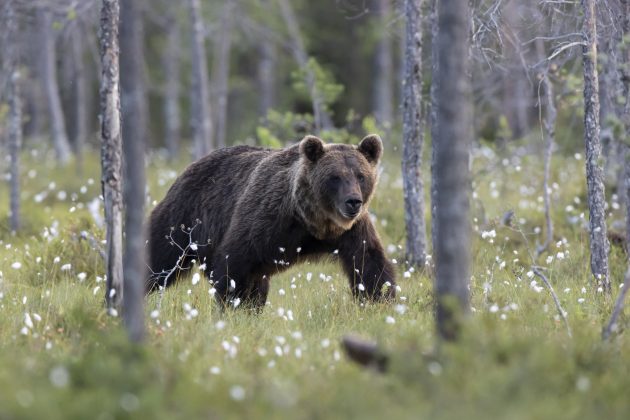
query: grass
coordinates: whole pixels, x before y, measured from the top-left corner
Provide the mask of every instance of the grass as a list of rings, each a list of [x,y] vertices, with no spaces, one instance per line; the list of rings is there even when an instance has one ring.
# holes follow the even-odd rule
[[[542,240],[541,166],[539,158],[510,151],[504,158],[486,147],[475,153],[473,211],[474,223],[471,292],[473,310],[458,344],[439,343],[433,324],[431,269],[410,271],[404,264],[404,231],[400,174],[394,153],[390,151],[372,210],[389,257],[397,260],[400,290],[396,304],[360,306],[353,301],[333,255],[325,263],[297,266],[273,279],[268,307],[257,317],[244,311],[218,312],[204,280],[195,285],[187,277],[163,295],[151,294],[146,303],[148,339],[142,348],[128,344],[119,318],[107,316],[103,306],[103,263],[98,253],[78,237],[83,229],[100,238],[102,233],[87,207],[100,193],[97,155],[88,155],[85,173],[78,176],[74,168],[57,169],[49,155],[23,156],[23,230],[17,236],[9,233],[5,200],[0,215],[0,418],[117,418],[495,418],[518,419],[557,418],[627,418],[630,357],[626,315],[621,318],[619,333],[608,343],[601,342],[601,331],[613,304],[590,280],[583,160],[572,156],[556,156],[553,165],[553,216],[556,230],[552,248],[539,259],[563,305],[574,335],[570,339],[548,291],[531,284],[529,249]],[[376,340],[390,355],[389,373],[383,375],[357,367],[343,356],[339,339],[350,331]],[[152,155],[149,170],[151,200],[161,198],[184,162],[170,164]],[[610,255],[615,295],[625,267],[626,256],[616,247]],[[500,225],[504,212],[515,210],[515,224],[526,236]],[[611,195],[609,225],[623,217]],[[1,185],[0,196],[8,197],[6,184]]]

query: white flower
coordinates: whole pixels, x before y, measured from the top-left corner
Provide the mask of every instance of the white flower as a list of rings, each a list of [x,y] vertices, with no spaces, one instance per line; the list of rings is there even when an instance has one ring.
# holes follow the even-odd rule
[[[530,288],[536,292],[539,293],[543,290],[543,287],[538,286],[536,280],[532,280],[532,281],[530,284]]]
[[[410,271],[406,271],[403,273],[403,277],[406,278],[410,278],[411,276],[411,275]]]
[[[387,316],[385,320],[387,324],[395,324],[396,321],[394,317],[390,316]]]
[[[358,286],[359,291],[365,291],[365,286],[361,283],[359,283]]]
[[[321,347],[326,348],[330,346],[330,340],[327,338],[326,338],[321,341]]]
[[[15,262],[10,266],[14,269],[16,269],[16,270],[21,268],[22,266],[23,265],[19,262]]]
[[[158,318],[159,314],[159,311],[158,310],[154,310],[150,313],[150,317],[153,319],[154,319]]]
[[[549,255],[546,259],[546,264],[551,264],[553,261],[554,257],[550,255],[550,257]]]
[[[496,303],[492,305],[489,309],[491,313],[495,313],[498,312],[499,308],[497,304]]]
[[[216,375],[220,374],[221,371],[219,367],[215,366],[214,366],[210,368],[210,372],[211,374]]]
[[[285,290],[281,288],[278,292],[280,296],[284,296],[286,294]]]
[[[566,257],[565,256],[564,252],[558,252],[556,256],[556,257],[558,260],[562,260]]]
[[[87,277],[87,274],[84,272],[82,272],[78,274],[77,277],[79,280],[79,281],[83,282]]]
[[[193,286],[199,283],[200,279],[200,274],[198,273],[194,273],[194,275],[192,277],[192,284]]]
[[[198,245],[195,243],[191,243],[190,246],[191,250],[196,251],[198,250]]]
[[[67,263],[69,264],[65,264],[60,267],[61,271],[69,271],[71,268],[71,264]]]
[[[29,313],[25,313],[24,316],[24,322],[27,328],[28,327],[29,329],[33,329],[34,325],[30,315]]]
[[[242,386],[234,385],[230,390],[230,395],[233,400],[237,401],[241,401],[245,398],[246,394],[245,390]]]

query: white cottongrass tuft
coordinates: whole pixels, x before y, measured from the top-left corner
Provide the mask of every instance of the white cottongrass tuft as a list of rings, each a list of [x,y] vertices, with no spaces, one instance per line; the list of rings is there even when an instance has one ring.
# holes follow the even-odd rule
[[[192,284],[193,286],[199,283],[201,277],[199,273],[194,273],[194,275],[192,277]]]
[[[19,262],[15,262],[11,264],[11,268],[16,269],[16,270],[21,268],[22,266],[23,265]]]

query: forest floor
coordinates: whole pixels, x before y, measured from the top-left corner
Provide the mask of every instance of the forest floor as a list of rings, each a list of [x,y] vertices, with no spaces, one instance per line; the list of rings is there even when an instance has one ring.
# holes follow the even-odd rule
[[[371,210],[389,256],[396,261],[400,289],[395,303],[360,305],[353,300],[333,254],[325,263],[298,265],[273,279],[268,305],[259,316],[238,310],[221,313],[216,307],[206,282],[187,277],[163,294],[151,294],[146,303],[148,337],[143,347],[129,345],[119,318],[108,316],[104,307],[104,266],[101,256],[81,234],[83,230],[100,239],[104,234],[96,219],[100,189],[97,151],[87,158],[83,175],[74,168],[56,169],[50,156],[34,152],[23,157],[23,232],[15,236],[8,231],[6,182],[1,184],[0,235],[0,418],[66,419],[161,418],[451,418],[455,419],[626,418],[630,412],[630,337],[625,331],[629,318],[621,316],[619,332],[608,342],[602,342],[601,331],[611,312],[613,299],[597,289],[590,277],[583,156],[554,157],[551,189],[555,233],[550,249],[534,262],[530,255],[545,238],[542,196],[542,161],[536,156],[521,156],[516,148],[500,156],[485,146],[475,153],[472,211],[474,218],[471,294],[473,310],[458,344],[439,343],[434,330],[431,269],[411,271],[404,263],[404,230],[401,181],[396,152],[390,151]],[[345,358],[340,340],[348,332],[376,340],[391,359],[386,374],[359,367]],[[159,200],[184,164],[170,165],[158,156],[152,156],[149,171],[151,199]],[[543,266],[567,314],[572,337],[558,314],[549,290],[531,273],[533,264]],[[618,293],[627,259],[618,246],[610,254],[614,297]],[[618,226],[623,217],[615,197],[609,193],[609,226]],[[514,210],[513,229],[500,223],[508,210]]]

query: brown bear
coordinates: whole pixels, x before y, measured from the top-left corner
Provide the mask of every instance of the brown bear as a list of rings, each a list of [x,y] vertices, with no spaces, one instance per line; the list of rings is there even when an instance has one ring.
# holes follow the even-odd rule
[[[355,297],[381,300],[395,296],[395,271],[387,258],[368,213],[368,205],[374,192],[383,145],[379,135],[368,135],[357,145],[327,144],[315,136],[306,136],[299,144],[283,149],[275,150],[246,146],[237,146],[218,150],[191,164],[175,182],[150,216],[149,247],[151,275],[148,284],[149,291],[168,285],[177,277],[177,272],[188,269],[193,259],[206,264],[206,273],[215,286],[217,300],[223,305],[261,307],[266,303],[270,277],[295,263],[327,255],[338,255]]]

